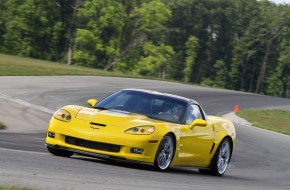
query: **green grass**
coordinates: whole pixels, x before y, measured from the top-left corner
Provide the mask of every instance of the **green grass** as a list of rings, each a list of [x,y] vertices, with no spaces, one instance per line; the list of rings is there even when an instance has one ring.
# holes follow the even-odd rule
[[[4,186],[0,186],[0,190],[34,190],[36,189],[28,188],[14,187],[15,186],[10,187]]]
[[[5,129],[6,129],[6,126],[2,123],[0,121],[0,130]]]
[[[290,135],[290,124],[289,126],[290,120],[290,111],[288,110],[242,110],[237,113],[237,115],[245,119],[251,123],[255,126],[261,128],[277,132],[285,134]]]
[[[105,71],[97,69],[89,68],[80,66],[63,64],[41,60],[34,59],[14,56],[2,54],[0,54],[0,76],[48,76],[71,75],[95,76],[106,76],[131,77],[140,78],[140,76],[136,76],[121,74],[123,73]]]

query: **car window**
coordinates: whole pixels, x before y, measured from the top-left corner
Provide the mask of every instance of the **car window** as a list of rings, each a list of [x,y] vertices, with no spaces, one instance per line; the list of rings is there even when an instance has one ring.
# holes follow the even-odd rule
[[[193,104],[189,105],[188,108],[186,118],[186,124],[190,124],[196,119],[203,119],[202,115],[200,111],[200,109],[197,105]]]
[[[124,95],[119,96],[114,99],[109,103],[105,106],[109,109],[117,108],[119,106],[124,106],[124,104],[128,101],[131,96],[132,95],[126,94],[122,94]]]
[[[123,90],[109,96],[98,103],[95,107],[102,107],[106,109],[124,111],[128,112],[141,114],[151,118],[170,122],[174,123],[178,123],[183,117],[186,107],[186,103],[183,101],[172,97],[168,97],[157,94],[152,94],[144,92],[139,91]]]

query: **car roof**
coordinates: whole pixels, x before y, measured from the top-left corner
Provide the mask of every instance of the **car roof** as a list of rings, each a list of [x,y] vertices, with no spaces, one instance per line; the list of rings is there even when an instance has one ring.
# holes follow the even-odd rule
[[[130,88],[126,89],[122,89],[125,91],[135,91],[144,92],[150,94],[159,95],[167,97],[169,97],[184,101],[187,103],[195,104],[199,104],[196,101],[188,98],[172,94],[159,92],[157,91],[142,89],[133,88]]]

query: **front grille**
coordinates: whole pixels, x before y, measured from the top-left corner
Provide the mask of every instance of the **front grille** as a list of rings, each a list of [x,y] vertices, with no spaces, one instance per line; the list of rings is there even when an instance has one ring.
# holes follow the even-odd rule
[[[65,142],[69,144],[83,147],[93,149],[105,151],[112,152],[119,152],[120,150],[120,146],[118,145],[116,145],[104,143],[99,142],[91,141],[86,140],[73,137],[67,136],[65,138]]]

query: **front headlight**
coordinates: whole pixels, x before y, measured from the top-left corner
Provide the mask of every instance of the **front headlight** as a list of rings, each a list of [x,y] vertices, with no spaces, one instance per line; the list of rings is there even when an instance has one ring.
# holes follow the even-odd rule
[[[142,135],[149,135],[153,133],[155,129],[154,126],[136,126],[138,127],[134,127],[129,129],[124,132],[127,134]]]
[[[67,111],[63,109],[61,109],[57,110],[54,114],[54,118],[60,120],[60,121],[69,122],[71,119],[71,114]]]

